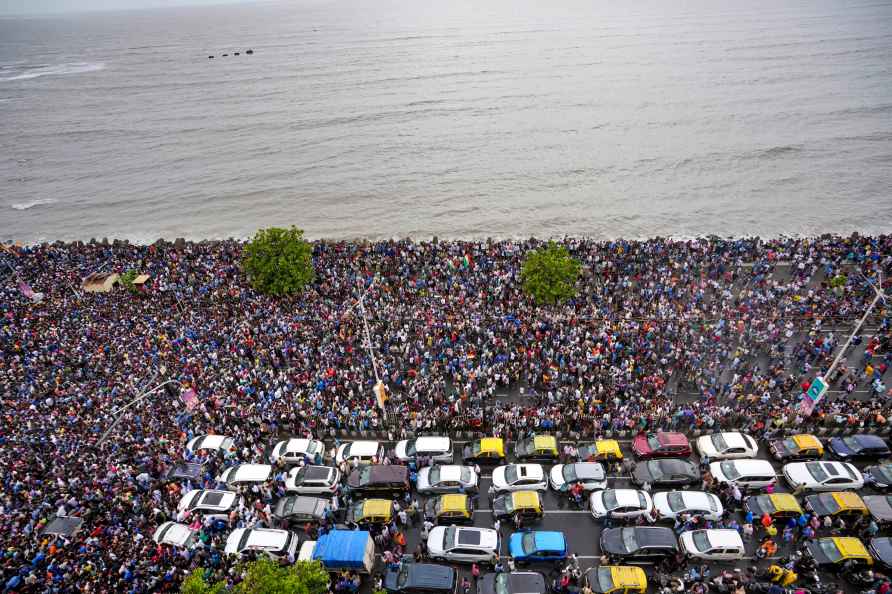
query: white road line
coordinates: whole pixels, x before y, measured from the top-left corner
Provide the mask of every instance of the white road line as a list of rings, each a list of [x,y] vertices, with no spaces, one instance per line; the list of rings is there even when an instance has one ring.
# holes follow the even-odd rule
[[[591,514],[591,512],[587,510],[543,510],[544,515],[579,514]],[[475,509],[473,513],[480,513],[489,514],[493,513],[493,509]]]

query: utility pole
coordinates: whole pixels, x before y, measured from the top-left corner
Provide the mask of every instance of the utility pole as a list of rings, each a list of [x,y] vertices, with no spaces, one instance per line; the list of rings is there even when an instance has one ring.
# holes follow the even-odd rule
[[[112,415],[118,415],[109,427],[103,434],[97,443],[97,447],[102,445],[112,430],[120,421],[124,416],[124,412],[132,406],[140,402],[152,394],[157,392],[166,386],[174,383],[179,384],[179,380],[171,379],[141,393],[134,399],[112,411]]]
[[[380,376],[373,348],[367,316],[364,303],[364,300],[369,291],[374,287],[377,279],[374,277],[368,287],[362,293],[358,299],[356,304],[345,311],[344,315],[350,314],[357,305],[362,319],[367,348],[373,367],[373,371],[376,381],[373,391],[374,391],[378,405],[382,412],[385,422],[387,421],[387,412],[385,407],[386,397],[385,386]]]

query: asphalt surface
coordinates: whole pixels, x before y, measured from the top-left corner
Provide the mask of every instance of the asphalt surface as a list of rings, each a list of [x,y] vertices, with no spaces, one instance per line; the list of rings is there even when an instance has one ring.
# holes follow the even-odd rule
[[[567,497],[550,489],[543,493],[545,516],[537,522],[525,524],[523,528],[560,531],[564,533],[570,553],[575,553],[578,557],[583,570],[597,565],[601,554],[599,543],[603,524],[592,516],[586,505],[582,510],[569,503]],[[714,576],[724,569],[740,568],[744,570],[754,564],[765,569],[774,560],[788,555],[792,548],[785,546],[779,534],[775,540],[779,546],[778,556],[757,562],[754,556],[760,537],[759,529],[753,539],[746,543],[748,557],[738,562],[708,562]],[[493,528],[493,519],[488,491],[492,483],[492,467],[482,467],[473,526]],[[775,493],[790,492],[781,474],[782,465],[770,456],[765,443],[760,443],[758,458],[770,460],[778,475],[778,482],[775,488]],[[628,473],[614,471],[608,468],[608,488],[635,488]],[[406,553],[411,555],[420,539],[420,521],[405,530],[407,541]],[[551,578],[558,575],[552,562],[539,565],[534,564],[523,570],[539,571],[546,575],[546,582],[551,584]],[[511,521],[503,520],[501,524],[501,555],[507,555],[507,541],[514,529]],[[846,592],[859,592],[858,588],[848,585],[838,576],[822,573],[822,578],[827,582],[839,584]],[[658,586],[653,578],[655,568],[647,563],[629,563],[641,566],[648,575],[649,591],[658,591]],[[631,450],[631,439],[618,440],[626,458],[635,460]],[[461,576],[470,576],[470,565],[454,564]],[[455,442],[455,461],[461,460],[462,447],[465,442]],[[513,442],[508,442],[505,447],[509,463],[513,461]],[[365,580],[360,592],[371,592],[370,580]],[[864,495],[878,493],[866,486],[858,493]],[[861,469],[876,462],[854,463]],[[695,452],[689,459],[699,465],[699,458]],[[422,508],[428,498],[417,496]],[[731,510],[736,512],[741,523],[743,518],[742,510]],[[385,442],[385,448],[389,450],[395,442]],[[547,477],[550,464],[543,464]],[[700,485],[692,485],[690,490],[700,490]],[[653,488],[651,492],[672,489],[661,489]],[[798,498],[803,504],[805,493]],[[881,529],[880,535],[891,534]],[[831,459],[826,451],[824,460]],[[829,437],[823,439],[825,447]],[[377,569],[383,571],[383,563]],[[664,522],[659,525],[672,526]]]

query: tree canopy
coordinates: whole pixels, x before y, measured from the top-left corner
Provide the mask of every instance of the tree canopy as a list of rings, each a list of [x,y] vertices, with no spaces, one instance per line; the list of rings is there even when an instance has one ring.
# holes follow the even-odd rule
[[[552,241],[545,246],[528,253],[523,263],[521,271],[521,278],[523,289],[538,305],[554,305],[576,296],[576,282],[582,269],[580,263],[573,258],[565,247],[557,244]]]
[[[254,561],[240,566],[236,569],[243,574],[243,580],[228,591],[224,582],[208,583],[206,579],[206,570],[196,569],[184,581],[180,589],[181,594],[223,594],[229,592],[233,594],[326,594],[329,590],[329,575],[319,562],[301,561],[291,565],[282,565],[264,556]]]
[[[243,258],[243,268],[254,288],[263,293],[278,296],[291,294],[301,291],[315,279],[312,257],[312,247],[303,237],[303,231],[293,226],[287,229],[279,228],[260,229],[250,242],[246,245]]]

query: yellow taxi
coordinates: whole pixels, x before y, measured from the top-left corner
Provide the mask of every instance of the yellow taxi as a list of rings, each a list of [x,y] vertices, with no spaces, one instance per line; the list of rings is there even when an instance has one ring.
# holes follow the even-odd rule
[[[494,516],[498,519],[515,518],[519,517],[523,520],[528,521],[539,519],[544,515],[542,500],[540,493],[536,491],[526,490],[507,493],[494,499],[492,503],[492,508]]]
[[[798,434],[782,439],[773,441],[769,445],[769,452],[777,459],[784,462],[810,460],[818,459],[822,457],[824,453],[824,448],[822,442],[815,436],[811,434]]]
[[[790,518],[797,518],[804,512],[798,500],[793,495],[784,493],[774,493],[772,494],[760,495],[748,497],[744,504],[745,510],[751,512],[756,520],[767,513],[775,520],[786,520]]]
[[[556,461],[559,457],[558,444],[556,438],[552,435],[534,435],[534,436],[518,440],[515,445],[515,455],[518,460],[523,461]]]
[[[449,524],[469,524],[473,522],[473,506],[471,498],[465,494],[445,494],[428,500],[425,506],[425,516],[438,525]]]
[[[357,524],[365,526],[373,524],[386,524],[390,523],[393,512],[393,504],[391,500],[383,499],[365,499],[352,504],[347,510],[346,518],[348,522],[354,522]]]
[[[598,440],[592,443],[581,445],[577,449],[577,456],[579,461],[608,461],[623,460],[623,455],[618,441],[610,439],[608,440]]]
[[[819,516],[843,517],[846,521],[869,515],[869,511],[867,505],[857,493],[851,492],[839,491],[835,492],[828,492],[811,495],[805,498],[805,507]]]
[[[807,554],[811,556],[819,568],[827,570],[838,570],[845,566],[854,565],[859,568],[872,565],[874,561],[868,550],[859,538],[851,537],[824,537],[809,541],[806,545]]]
[[[464,463],[493,464],[499,465],[505,463],[505,447],[503,438],[493,437],[479,439],[474,441],[470,446],[468,454],[463,457]]]
[[[589,569],[585,575],[586,585],[594,592],[600,594],[644,594],[647,589],[647,578],[643,569],[635,566],[600,566]]]

